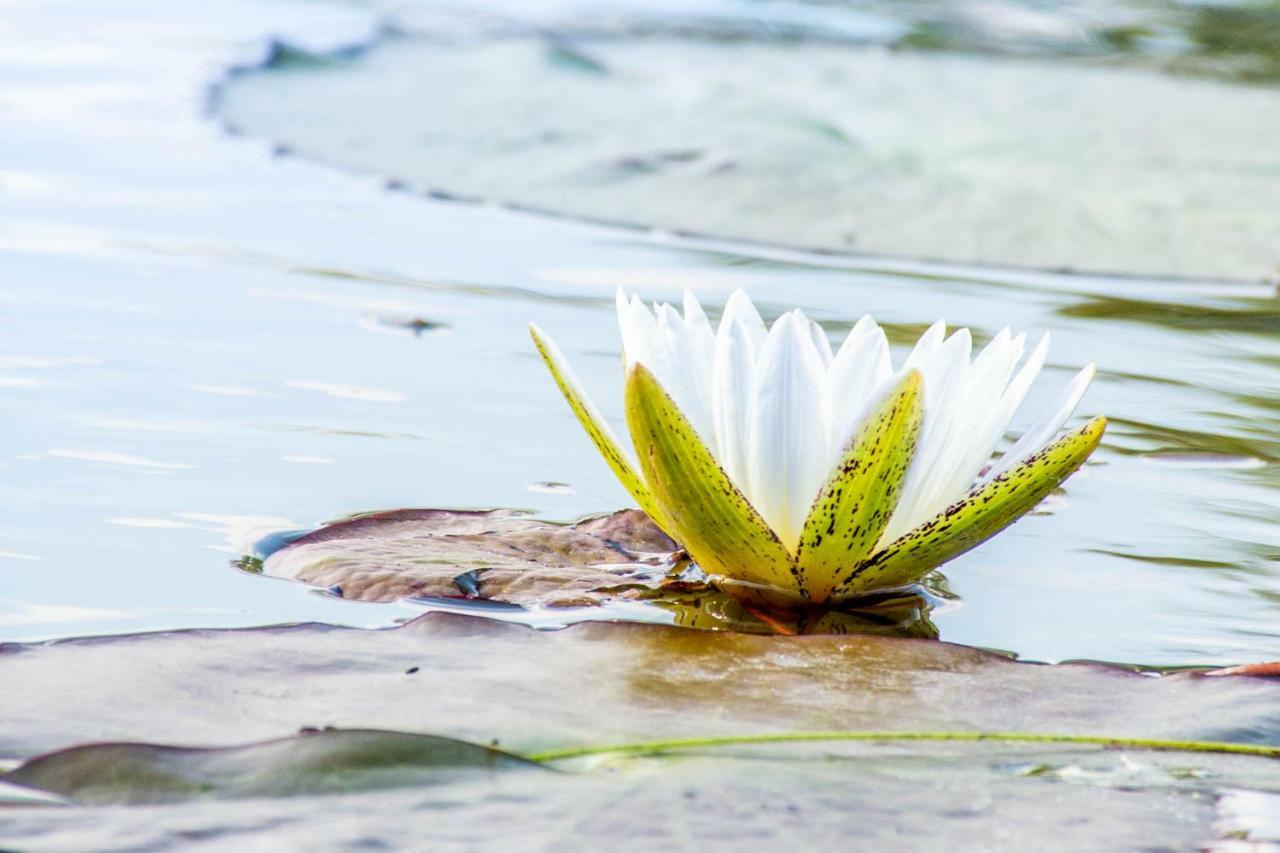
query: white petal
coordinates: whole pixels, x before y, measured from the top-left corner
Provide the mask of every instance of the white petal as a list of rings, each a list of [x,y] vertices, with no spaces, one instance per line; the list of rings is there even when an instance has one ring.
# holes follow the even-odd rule
[[[748,445],[750,430],[751,403],[755,370],[755,353],[746,324],[737,318],[720,324],[716,340],[715,359],[713,374],[713,413],[719,460],[730,478],[745,495],[751,496],[748,463]]]
[[[920,367],[922,362],[928,360],[941,344],[945,336],[946,330],[945,320],[938,320],[923,334],[904,364],[904,370]]]
[[[684,296],[684,339],[689,361],[688,367],[694,388],[708,416],[712,416],[713,406],[713,371],[715,356],[715,335],[701,306],[692,293],[686,289]],[[713,437],[708,435],[707,440],[714,454],[716,450]]]
[[[1006,420],[1001,429],[1001,435],[1007,427],[1008,423],[1022,403],[1032,384],[1039,374],[1045,362],[1050,342],[1050,334],[1046,332],[1024,364],[1010,383],[1001,400],[1001,411]]]
[[[761,317],[750,298],[743,290],[739,289],[732,293],[726,303],[721,319],[721,327],[736,320],[742,323],[753,352],[757,357],[767,335],[767,330]]]
[[[641,362],[653,369],[651,353],[652,342],[656,334],[656,325],[648,308],[635,295],[623,306],[623,300],[619,300],[618,308],[620,329],[623,339],[624,365],[628,367],[633,363]]]
[[[987,476],[994,477],[1037,451],[1055,437],[1058,432],[1074,413],[1095,375],[1097,367],[1091,363],[1076,374],[1060,393],[1041,419],[1031,426],[1007,453],[993,467]]]
[[[832,350],[829,339],[826,333],[819,324],[813,321],[808,321],[810,334],[817,353],[825,369],[831,365],[833,358]]]
[[[1024,400],[1032,384],[1039,374],[1046,360],[1051,336],[1046,331],[1035,348],[1004,390],[997,405],[993,416],[987,428],[987,445],[986,454],[979,466],[979,473],[983,473],[982,466],[989,463],[991,455],[1007,431],[1010,423]],[[1014,343],[1022,343],[1026,338],[1020,334]],[[988,470],[985,476],[991,476]]]
[[[620,332],[624,371],[632,362],[638,343],[640,331],[633,317],[631,305],[623,289],[619,287],[616,292],[616,302],[617,316]]]
[[[654,312],[636,297],[633,297],[631,307],[631,321],[636,329],[635,354],[630,344],[627,351],[632,362],[642,363],[652,371],[666,390],[674,396],[679,393],[680,366],[670,346],[670,336],[660,318],[660,312]]]
[[[940,464],[944,467],[939,472],[931,499],[922,508],[922,514],[931,517],[967,493],[981,469],[989,460],[1007,425],[1007,421],[1002,417],[1000,403],[1021,353],[1024,337],[1012,338],[1007,328],[996,335],[974,361],[970,369],[961,405],[956,414]]]
[[[716,450],[710,398],[710,369],[709,358],[705,377],[700,368],[701,356],[697,353],[693,337],[687,331],[684,319],[671,305],[664,303],[654,305],[657,333],[650,354],[662,367],[646,364],[714,454]]]
[[[885,334],[870,316],[864,316],[855,325],[841,346],[828,371],[829,393],[831,404],[831,443],[833,447],[833,460],[872,404],[878,399],[880,391],[892,377],[891,357]]]
[[[904,369],[919,368],[924,378],[925,417],[915,455],[900,497],[900,502],[884,534],[886,542],[896,538],[928,518],[928,509],[935,501],[947,467],[944,453],[957,413],[962,405],[968,372],[970,367],[971,337],[968,329],[960,329],[940,345],[923,339],[904,365]],[[926,333],[925,338],[934,335],[940,324],[936,324]]]
[[[849,357],[848,351],[858,351],[864,346],[866,341],[875,330],[879,328],[874,319],[871,315],[865,315],[856,322],[847,335],[835,357],[836,362]]]
[[[684,314],[685,325],[691,328],[695,326],[704,326],[710,332],[710,325],[704,310],[694,294],[686,288],[683,293],[682,303]]]
[[[694,296],[686,291],[684,301],[684,323],[685,331],[695,346],[695,354],[700,358],[705,357],[709,365],[714,352],[714,346],[715,334],[702,308]]]
[[[942,344],[934,349],[916,365],[909,359],[904,369],[918,367],[923,373],[926,412],[922,436],[925,451],[936,458],[941,449],[956,411],[962,400],[965,379],[970,366],[971,338],[969,330],[962,328],[953,334]]]
[[[757,363],[753,387],[748,467],[752,502],[789,550],[795,551],[805,518],[828,472],[825,421],[825,371],[813,344],[807,320],[797,311],[778,318],[768,335]]]

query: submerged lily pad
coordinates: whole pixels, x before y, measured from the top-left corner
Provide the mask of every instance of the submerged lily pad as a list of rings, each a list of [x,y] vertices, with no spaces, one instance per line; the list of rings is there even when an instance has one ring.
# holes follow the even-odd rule
[[[1233,784],[1255,776],[1249,760],[1208,758],[1189,769],[1180,756],[1065,750],[1032,752],[997,748],[926,750],[864,745],[854,748],[761,749],[617,762],[587,773],[479,772],[450,784],[329,796],[194,801],[154,806],[9,809],[0,820],[0,836],[17,847],[40,849],[186,849],[201,841],[216,848],[258,846],[268,849],[598,849],[603,842],[615,850],[752,848],[785,844],[802,849],[829,849],[849,846],[901,850],[974,849],[1193,849],[1214,838],[1235,835],[1252,822],[1223,820],[1216,808],[1213,784],[1190,770]]]
[[[821,249],[1087,271],[1259,279],[1275,273],[1280,159],[1272,142],[1280,128],[1280,103],[1268,89],[1156,72],[1121,46],[1141,38],[1118,21],[1113,61],[1071,62],[931,49],[965,46],[965,39],[906,38],[899,43],[931,50],[905,50],[811,39],[742,38],[666,30],[587,33],[574,44],[579,56],[590,56],[592,74],[547,43],[546,29],[486,31],[481,15],[468,39],[424,29],[420,37],[391,38],[348,62],[312,66],[278,65],[236,76],[221,91],[217,109],[229,125],[340,167],[392,177],[399,184],[446,197],[490,201],[598,220]],[[1202,64],[1208,54],[1254,78],[1276,74],[1276,13],[1235,10],[1225,14],[1191,13],[1203,20],[1189,32],[1204,48],[1174,64],[1182,70]],[[989,23],[1002,17],[982,3],[972,19]],[[1163,56],[1181,37],[1154,37]],[[1078,36],[1088,28],[1060,21],[1062,31]],[[1081,40],[1095,50],[1107,40],[1101,33]]]
[[[206,798],[303,796],[460,782],[477,773],[523,769],[541,769],[541,765],[495,749],[431,735],[359,730],[324,730],[246,746],[211,749],[188,748],[139,743],[112,743],[74,747],[37,758],[0,777],[2,781],[60,795],[81,804],[104,803],[154,803]]]

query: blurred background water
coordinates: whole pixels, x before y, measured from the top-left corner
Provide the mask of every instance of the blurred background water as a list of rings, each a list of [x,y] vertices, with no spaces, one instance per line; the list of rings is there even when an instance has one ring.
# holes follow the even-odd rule
[[[934,616],[943,638],[1048,659],[1097,658],[1159,665],[1280,657],[1280,307],[1274,283],[1280,252],[1279,8],[1270,4],[633,2],[628,4],[228,1],[214,15],[192,3],[53,1],[0,8],[0,640],[306,620],[382,626],[417,611],[405,605],[358,605],[233,570],[239,544],[264,531],[302,527],[351,512],[401,506],[518,506],[562,520],[628,503],[547,380],[524,331],[531,319],[556,336],[610,416],[620,415],[613,287],[671,299],[689,286],[713,309],[742,286],[772,315],[798,304],[838,334],[868,310],[888,325],[898,352],[938,316],[987,338],[1003,326],[1054,333],[1049,367],[1027,406],[1033,412],[1085,361],[1101,367],[1082,411],[1113,417],[1105,447],[1040,513],[944,570],[957,601]]]
[[[1272,83],[1280,70],[1280,12],[1274,7],[1152,4],[916,3],[755,3],[513,4],[491,8],[423,3],[403,4],[371,49],[321,57],[284,49],[271,56],[269,73],[244,75],[219,94],[218,111],[235,129],[270,137],[287,149],[362,172],[378,172],[454,197],[488,199],[601,220],[804,247],[1041,268],[1207,277],[1256,278],[1276,275],[1280,171],[1274,151],[1280,108]]]

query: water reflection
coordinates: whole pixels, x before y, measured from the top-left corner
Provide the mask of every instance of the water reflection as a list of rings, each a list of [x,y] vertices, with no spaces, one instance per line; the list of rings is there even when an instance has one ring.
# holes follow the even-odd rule
[[[672,614],[676,625],[707,630],[730,630],[756,634],[866,634],[926,638],[938,638],[938,630],[929,617],[930,611],[938,599],[923,591],[891,594],[867,599],[854,607],[793,612],[772,611],[751,607],[724,593],[710,588],[681,594],[667,593],[650,601],[653,605]]]
[[[1174,300],[1164,301],[1095,295],[1084,301],[1062,307],[1059,311],[1062,316],[1111,321],[1137,322],[1180,331],[1205,332],[1240,332],[1272,337],[1280,327],[1280,292],[1267,297],[1221,299],[1214,301],[1204,300],[1192,305]]]

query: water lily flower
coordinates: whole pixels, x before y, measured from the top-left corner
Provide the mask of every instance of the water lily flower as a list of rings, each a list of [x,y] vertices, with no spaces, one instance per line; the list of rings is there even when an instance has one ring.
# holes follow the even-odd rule
[[[983,542],[1028,512],[1084,462],[1100,441],[1107,421],[1100,416],[1058,438],[1095,374],[1093,364],[1077,372],[1046,411],[1004,454],[992,457],[1047,357],[1048,333],[1023,360],[1026,337],[1003,329],[975,356],[967,328],[948,335],[942,320],[927,330],[896,371],[884,332],[869,315],[859,320],[835,352],[825,332],[798,309],[782,315],[768,328],[748,296],[739,290],[730,297],[715,330],[695,297],[685,292],[683,315],[667,303],[650,307],[618,290],[617,303],[625,372],[625,408],[634,454],[617,437],[583,390],[555,343],[534,325],[529,326],[536,346],[573,411],[612,470],[640,507],[722,588],[745,599],[787,605],[831,603],[916,582],[935,567]]]

